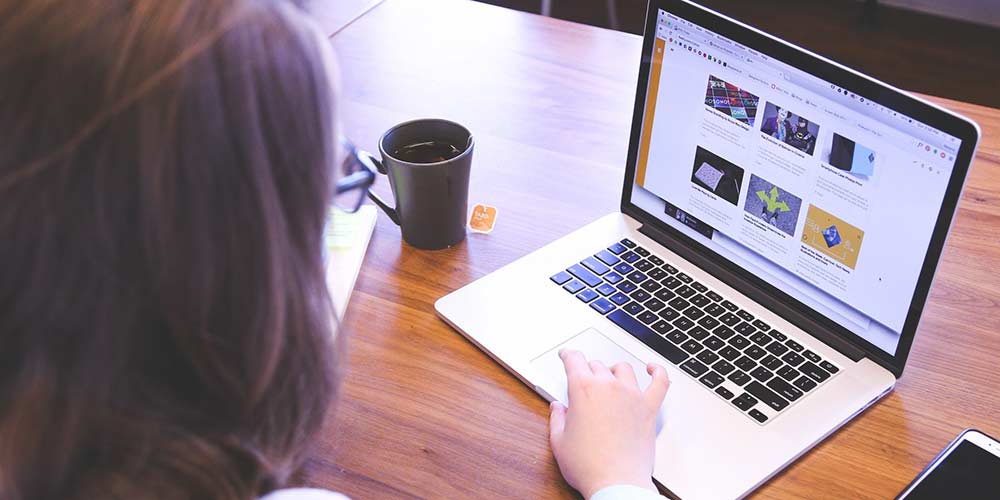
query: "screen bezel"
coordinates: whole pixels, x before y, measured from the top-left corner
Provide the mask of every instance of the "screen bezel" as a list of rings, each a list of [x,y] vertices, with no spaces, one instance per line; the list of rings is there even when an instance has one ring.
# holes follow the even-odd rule
[[[621,204],[622,212],[669,235],[739,278],[838,337],[862,350],[865,354],[898,377],[902,374],[933,279],[980,135],[979,129],[973,122],[836,63],[686,0],[650,0],[647,8],[645,28]],[[961,143],[915,289],[895,353],[890,354],[698,242],[631,202],[658,15],[660,9],[704,27],[711,27],[712,31],[794,67],[802,69],[815,76],[889,108],[895,110],[960,139]]]
[[[933,474],[936,469],[942,464],[946,462],[950,456],[963,442],[967,442],[984,450],[988,453],[996,457],[1000,461],[1000,443],[994,438],[976,429],[966,429],[929,463],[927,467],[918,474],[911,483],[906,486],[899,494],[895,500],[905,500],[908,496],[916,487]]]

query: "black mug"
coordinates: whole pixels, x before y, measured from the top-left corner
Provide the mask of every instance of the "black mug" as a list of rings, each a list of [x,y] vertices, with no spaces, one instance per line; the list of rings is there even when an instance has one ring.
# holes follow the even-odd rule
[[[466,235],[466,218],[468,210],[468,191],[474,139],[466,128],[456,123],[440,119],[421,119],[398,124],[383,134],[378,145],[382,161],[371,158],[381,174],[387,175],[396,204],[393,208],[369,190],[368,196],[377,205],[400,227],[404,241],[416,248],[431,250],[448,248],[462,241]]]

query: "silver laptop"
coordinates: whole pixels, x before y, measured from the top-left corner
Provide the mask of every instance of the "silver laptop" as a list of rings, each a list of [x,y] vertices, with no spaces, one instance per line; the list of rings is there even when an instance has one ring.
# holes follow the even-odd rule
[[[437,301],[436,308],[442,318],[547,400],[566,400],[566,380],[557,351],[567,346],[608,364],[629,361],[644,380],[646,362],[665,364],[673,384],[662,409],[654,480],[682,499],[742,498],[887,393],[901,375],[979,136],[977,124],[911,95],[684,0],[652,0],[649,6],[620,211],[606,216]]]

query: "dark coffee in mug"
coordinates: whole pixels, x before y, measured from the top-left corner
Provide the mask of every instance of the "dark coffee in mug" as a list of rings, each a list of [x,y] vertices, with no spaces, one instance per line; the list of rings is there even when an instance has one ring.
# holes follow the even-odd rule
[[[396,148],[391,152],[391,156],[399,160],[410,163],[436,163],[449,160],[456,157],[462,153],[465,148],[460,148],[448,142],[434,140],[426,141],[409,144]]]

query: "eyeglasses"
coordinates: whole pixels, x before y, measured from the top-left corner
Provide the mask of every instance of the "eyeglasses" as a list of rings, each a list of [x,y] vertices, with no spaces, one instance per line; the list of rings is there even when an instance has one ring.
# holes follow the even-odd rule
[[[346,138],[341,138],[340,144],[344,154],[344,158],[341,168],[342,177],[336,182],[335,194],[333,202],[334,206],[347,213],[352,213],[358,210],[366,197],[368,190],[374,182],[378,171],[373,158],[369,153],[359,150]]]

